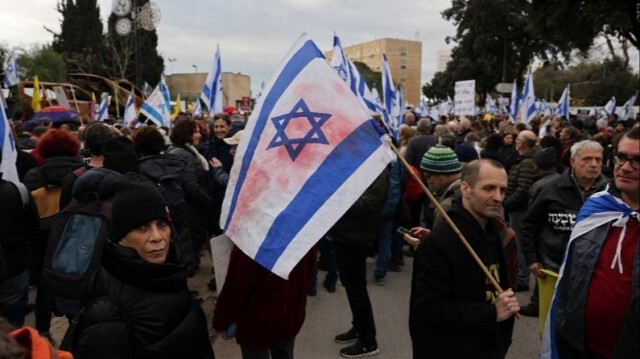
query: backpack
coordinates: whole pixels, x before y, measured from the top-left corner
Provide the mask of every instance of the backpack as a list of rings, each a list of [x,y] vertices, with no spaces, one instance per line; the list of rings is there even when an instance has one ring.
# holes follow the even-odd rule
[[[104,246],[110,231],[110,223],[112,199],[98,199],[97,195],[82,202],[75,198],[59,213],[52,225],[44,260],[43,277],[45,287],[53,299],[54,312],[58,315],[75,314],[81,309],[87,295],[93,276],[99,267]]]

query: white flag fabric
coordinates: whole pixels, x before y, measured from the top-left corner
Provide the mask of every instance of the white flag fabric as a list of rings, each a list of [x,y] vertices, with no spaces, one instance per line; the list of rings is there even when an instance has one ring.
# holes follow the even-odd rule
[[[570,93],[570,86],[571,85],[567,84],[562,94],[555,111],[555,115],[564,117],[567,120],[569,120],[570,112],[569,113]]]
[[[616,101],[615,96],[612,96],[612,97],[605,105],[602,110],[606,115],[610,115],[615,113],[616,109]]]
[[[98,110],[96,121],[102,122],[103,121],[107,119],[108,119],[109,113],[108,115],[109,96],[108,94],[103,92],[101,96],[101,101],[99,105]]]
[[[218,44],[216,51],[212,68],[208,74],[200,97],[207,109],[212,115],[223,111],[222,99],[223,100],[222,82],[221,63],[219,46]]]
[[[170,118],[171,110],[170,112],[171,107],[169,99],[169,94],[167,86],[164,83],[162,79],[144,103],[140,111],[142,113],[149,119],[154,122],[158,126],[165,126],[170,128],[172,124]]]
[[[192,112],[193,115],[198,115],[202,113],[202,109],[199,97],[198,99],[195,100],[195,103],[194,108]]]
[[[136,119],[138,114],[137,113],[134,100],[132,94],[130,94],[127,100],[124,112],[124,118],[123,116],[124,125],[128,127],[132,125]]]
[[[236,245],[246,254],[264,267],[281,277],[286,279],[295,265],[326,232],[350,207],[383,170],[393,157],[382,130],[343,81],[327,62],[315,43],[303,34],[291,49],[273,78],[267,85],[263,98],[252,113],[243,134],[235,158],[221,211],[220,226]]]
[[[17,154],[18,149],[16,148],[14,138],[10,126],[10,122],[4,97],[0,93],[0,147],[2,150],[2,161],[0,164],[0,171],[4,180],[17,182],[19,179],[16,166]]]
[[[528,123],[536,116],[535,99],[533,80],[531,66],[529,66],[525,83],[523,90],[522,97],[522,107],[521,122]]]
[[[636,100],[638,93],[637,89],[632,96],[625,103],[622,107],[618,118],[621,120],[625,120],[629,118],[635,118],[634,109],[633,111],[633,106]]]
[[[19,70],[16,59],[15,51],[12,51],[9,59],[8,66],[6,71],[4,81],[6,89],[15,85],[20,81],[19,74]]]

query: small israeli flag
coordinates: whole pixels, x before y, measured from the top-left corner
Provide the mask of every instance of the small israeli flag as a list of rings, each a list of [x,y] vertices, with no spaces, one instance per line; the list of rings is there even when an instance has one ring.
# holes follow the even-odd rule
[[[612,96],[612,97],[603,108],[602,110],[606,115],[610,115],[615,113],[616,109],[616,101],[615,96]]]
[[[527,76],[523,90],[522,97],[522,104],[523,112],[521,116],[521,120],[523,123],[527,123],[531,121],[536,115],[535,103],[535,99],[533,79],[531,67],[530,65],[527,72]]]
[[[16,59],[15,51],[12,51],[9,59],[8,66],[6,71],[4,81],[6,89],[15,85],[20,81],[19,76],[19,71]]]
[[[632,96],[625,103],[622,107],[622,108],[619,114],[619,119],[624,120],[628,119],[629,118],[634,118],[635,116],[633,109],[633,106],[637,97],[638,93],[637,89]]]
[[[135,107],[135,103],[132,95],[130,94],[127,100],[124,113],[124,125],[128,127],[136,120],[137,116],[137,112]]]
[[[223,108],[222,101],[223,94],[222,89],[222,82],[221,63],[219,46],[218,44],[216,51],[212,68],[208,74],[200,97],[211,114],[222,112]]]
[[[108,113],[108,106],[110,101],[109,97],[107,93],[102,93],[101,97],[101,101],[99,106],[98,113],[96,121],[102,122],[103,121],[107,119],[108,119],[109,114]]]
[[[568,120],[570,115],[569,108],[570,85],[568,83],[564,90],[558,103],[558,105],[555,111],[555,115],[563,117]]]
[[[514,79],[513,87],[509,106],[509,117],[512,122],[515,122],[518,113],[519,107],[519,94],[518,92],[516,80]]]

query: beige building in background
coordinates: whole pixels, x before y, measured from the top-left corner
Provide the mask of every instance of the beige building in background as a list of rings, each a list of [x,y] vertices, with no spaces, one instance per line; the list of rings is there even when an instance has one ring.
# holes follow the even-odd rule
[[[166,82],[169,88],[170,93],[173,100],[179,93],[181,96],[181,100],[191,103],[195,101],[195,99],[199,97],[208,73],[184,73],[182,74],[174,74],[166,76]],[[232,106],[240,108],[243,97],[251,97],[251,80],[249,76],[239,73],[222,72],[223,92],[223,107]]]
[[[382,71],[382,53],[386,54],[394,83],[396,87],[401,84],[404,91],[404,97],[405,103],[418,106],[421,93],[422,41],[417,41],[387,38],[384,38],[345,47],[344,51],[351,61],[358,61],[364,63],[375,71]],[[324,56],[330,61],[332,55],[332,51],[327,51]],[[380,92],[381,88],[381,83],[376,83],[376,87]]]
[[[451,61],[451,50],[438,50],[436,53],[436,72],[444,72],[446,69],[447,64]]]

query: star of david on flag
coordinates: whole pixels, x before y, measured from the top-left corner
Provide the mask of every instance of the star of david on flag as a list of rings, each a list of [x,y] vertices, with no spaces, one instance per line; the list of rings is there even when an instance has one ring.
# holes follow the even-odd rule
[[[19,70],[16,59],[15,51],[12,51],[9,60],[4,80],[5,85],[6,89],[15,85],[20,81],[19,74]]]
[[[310,111],[303,99],[300,100],[289,113],[272,118],[275,127],[277,132],[275,136],[267,148],[268,149],[280,146],[284,146],[288,152],[293,162],[295,160],[306,144],[329,144],[320,127],[332,116],[327,113],[318,113]],[[302,137],[294,138],[289,138],[286,132],[287,127],[292,120],[300,119],[302,118],[307,119],[312,128]]]
[[[326,232],[342,216],[384,169],[393,156],[388,143],[388,138],[370,116],[367,110],[326,60],[316,44],[303,34],[288,53],[275,75],[267,85],[263,94],[248,122],[237,150],[222,208],[220,226],[237,247],[264,267],[285,279],[298,262]]]

